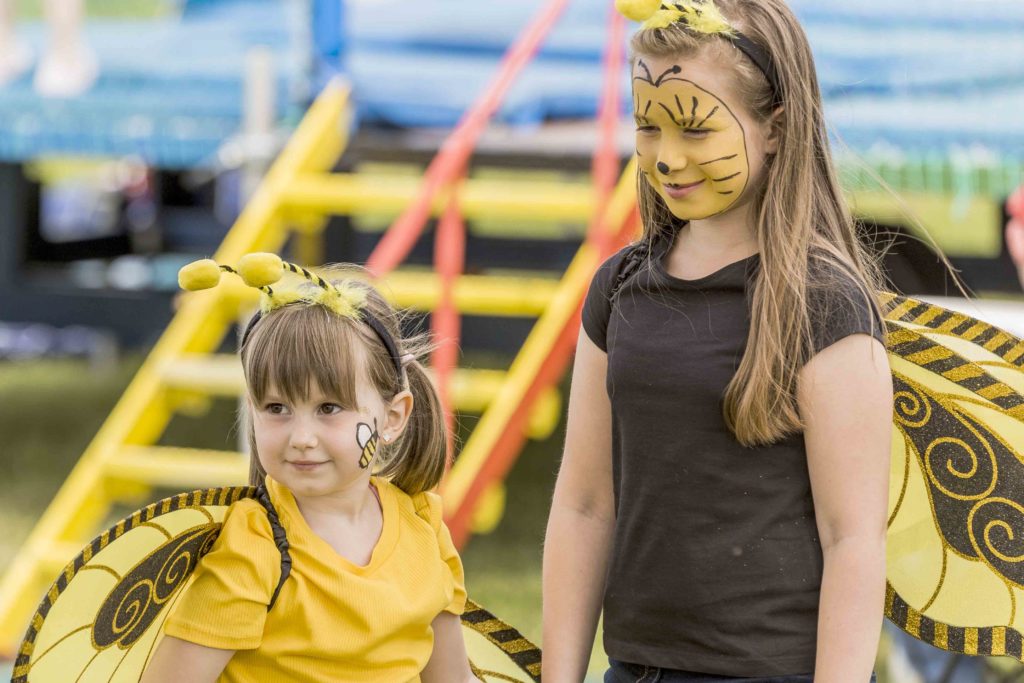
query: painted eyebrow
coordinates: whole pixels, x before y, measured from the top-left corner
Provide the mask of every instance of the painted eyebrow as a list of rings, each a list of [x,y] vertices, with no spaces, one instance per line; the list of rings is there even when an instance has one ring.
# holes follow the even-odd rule
[[[682,126],[683,122],[677,119],[670,108],[663,103],[659,102],[659,106],[663,108],[675,125]]]
[[[715,106],[711,111],[696,127],[700,127],[715,114],[719,110],[719,106]]]

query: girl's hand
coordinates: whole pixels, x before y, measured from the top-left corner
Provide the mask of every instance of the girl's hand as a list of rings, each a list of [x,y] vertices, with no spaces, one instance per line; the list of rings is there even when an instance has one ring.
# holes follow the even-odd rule
[[[139,683],[176,683],[180,681],[188,681],[192,683],[214,683],[223,671],[235,651],[207,647],[169,636],[164,636],[149,663]]]
[[[481,683],[471,671],[462,633],[461,618],[451,613],[442,611],[433,621],[434,645],[433,654],[421,674],[422,683],[449,683],[453,682],[466,683]]]
[[[1018,271],[1023,288],[1024,286],[1024,185],[1010,197],[1007,203],[1007,211],[1011,217],[1006,227],[1005,236],[1009,253]]]
[[[1023,288],[1024,286],[1024,219],[1011,218],[1006,228],[1006,241],[1009,252],[1018,272],[1021,282]]]

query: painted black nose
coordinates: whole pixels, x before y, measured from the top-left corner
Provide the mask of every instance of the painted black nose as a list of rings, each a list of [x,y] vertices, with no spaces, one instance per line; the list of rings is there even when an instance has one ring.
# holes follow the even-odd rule
[[[663,174],[667,174],[671,171],[669,167],[666,163],[658,161],[656,165],[659,172]]]

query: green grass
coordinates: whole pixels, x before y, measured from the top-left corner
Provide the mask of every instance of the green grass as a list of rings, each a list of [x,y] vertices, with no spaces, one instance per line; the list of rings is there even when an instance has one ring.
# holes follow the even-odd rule
[[[0,434],[4,434],[4,451],[0,461],[0,481],[15,483],[0,488],[0,523],[5,531],[0,537],[0,572],[6,567],[110,410],[137,367],[137,361],[129,360],[110,367],[91,369],[86,363],[77,361],[9,362],[0,365]]]
[[[0,538],[0,574],[6,568],[44,510],[122,393],[139,365],[139,359],[128,359],[110,367],[92,368],[82,361],[38,361],[0,364],[0,434],[5,434],[5,449],[0,461],[0,481],[14,482],[13,486],[0,487],[0,527],[6,530]],[[555,480],[563,434],[561,428],[545,442],[528,442],[508,481],[507,512],[496,530],[489,535],[475,537],[463,552],[468,587],[475,599],[539,644],[541,592],[541,550],[549,503]],[[177,415],[160,442],[192,447],[231,448],[237,443],[233,400],[216,400],[206,414],[194,416]],[[604,661],[599,645],[595,650],[593,674],[600,671]],[[477,417],[467,416],[463,419],[464,440]],[[117,517],[129,511],[122,508]]]
[[[86,0],[84,4],[85,8],[85,15],[87,19],[146,19],[171,15],[178,12],[180,3],[173,0]],[[25,21],[42,19],[44,14],[43,7],[43,0],[15,0],[14,4],[16,19]]]

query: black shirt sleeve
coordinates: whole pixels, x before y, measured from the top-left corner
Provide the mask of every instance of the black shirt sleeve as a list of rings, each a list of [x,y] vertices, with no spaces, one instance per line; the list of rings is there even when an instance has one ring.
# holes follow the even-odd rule
[[[814,347],[814,352],[818,353],[844,338],[856,334],[866,334],[885,344],[884,324],[876,313],[872,304],[847,270],[836,264],[819,264],[811,266],[811,280],[808,290],[808,301]]]
[[[582,317],[582,325],[589,338],[603,351],[607,352],[607,330],[611,311],[610,294],[622,266],[622,262],[629,248],[628,246],[607,259],[596,271],[583,304]]]

